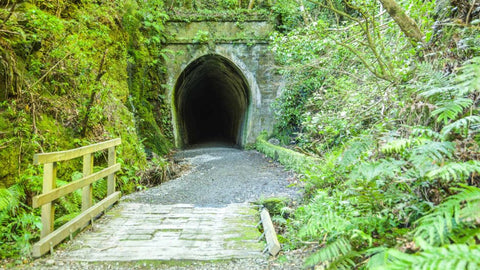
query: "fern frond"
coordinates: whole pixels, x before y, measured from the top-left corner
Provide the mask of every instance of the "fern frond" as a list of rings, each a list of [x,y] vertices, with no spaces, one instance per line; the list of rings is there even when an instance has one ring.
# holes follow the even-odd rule
[[[343,270],[347,270],[354,269],[356,265],[356,263],[352,260],[355,258],[360,256],[361,254],[353,250],[348,253],[344,255],[337,257],[335,260],[331,261],[329,265],[328,264],[328,269]]]
[[[12,195],[9,191],[8,189],[3,188],[1,189],[0,190],[0,211],[7,209],[10,204],[11,198],[12,200]]]
[[[452,130],[456,131],[470,128],[471,125],[480,123],[480,116],[467,116],[452,123],[444,127],[441,132],[444,136],[447,136]]]
[[[456,88],[455,86],[446,86],[442,87],[432,87],[431,89],[420,92],[419,95],[431,100],[434,100],[440,96],[445,96],[445,95],[450,93],[455,92]]]
[[[339,164],[340,166],[345,168],[346,167],[350,166],[358,162],[363,154],[365,154],[365,152],[373,147],[375,142],[371,137],[367,136],[362,136],[364,137],[357,138],[354,140],[349,142],[349,144],[344,152]]]
[[[58,218],[54,220],[55,227],[58,227],[63,225],[71,220],[80,214],[80,211],[76,212],[69,213]]]
[[[10,193],[7,209],[12,215],[16,215],[18,211],[19,211],[22,205],[22,202],[25,198],[25,192],[23,186],[22,186],[18,184],[15,184],[8,188],[8,192]]]
[[[379,177],[388,178],[388,177],[392,178],[401,171],[402,167],[407,163],[403,160],[399,160],[388,158],[390,159],[382,159],[378,162],[363,162],[356,166],[354,170],[349,174],[349,180],[363,179],[367,181],[371,181],[376,179]]]
[[[388,142],[381,147],[380,150],[382,153],[387,154],[397,153],[398,154],[402,153],[406,149],[410,147],[419,143],[418,139],[416,138],[401,138],[399,139],[393,140]]]
[[[462,186],[459,193],[450,197],[444,202],[436,207],[433,211],[415,222],[419,225],[415,230],[415,237],[419,238],[431,245],[436,245],[448,243],[451,233],[456,229],[464,227],[480,217],[480,213],[477,208],[480,204],[480,188],[469,186]]]
[[[438,140],[440,141],[444,139],[443,135],[440,133],[435,131],[428,127],[420,126],[416,126],[412,128],[412,135],[415,136],[420,136],[425,137],[432,140]]]
[[[333,234],[344,231],[351,223],[349,221],[338,215],[337,215],[335,211],[328,211],[328,209],[323,209],[322,213],[314,213],[309,217],[305,223],[305,226],[302,227],[299,232],[299,237],[309,237],[316,238],[321,235],[328,234]]]
[[[74,194],[70,194],[70,195],[63,197],[59,198],[57,201],[60,207],[64,209],[66,214],[76,213],[79,212],[80,208],[79,207],[80,205],[76,203],[74,199],[72,199],[72,196],[74,196]]]
[[[433,247],[417,254],[409,254],[403,253],[397,250],[389,250],[387,253],[390,260],[383,269],[464,269],[478,269],[480,266],[480,245],[471,246],[461,244],[459,245],[449,245],[445,247],[435,248]]]
[[[366,269],[381,269],[386,263],[386,252],[389,250],[385,247],[379,246],[381,247],[376,247],[370,248],[364,251],[363,254],[367,256],[369,258],[366,264]]]
[[[107,183],[105,179],[101,179],[93,184],[93,194],[94,198],[98,199],[102,199],[106,196],[107,192]]]
[[[326,245],[314,254],[307,258],[305,265],[308,266],[313,266],[319,264],[320,262],[327,263],[331,262],[340,257],[347,254],[352,251],[352,247],[349,241],[348,241],[343,237],[341,237]]]
[[[419,156],[423,158],[427,158],[433,161],[441,161],[446,158],[450,158],[453,156],[455,149],[455,144],[452,142],[442,142],[430,141],[426,141],[422,144],[417,146],[412,149],[412,155]]]
[[[473,100],[468,98],[455,98],[457,99],[442,101],[436,104],[438,108],[432,112],[432,116],[437,116],[436,122],[444,122],[446,125],[449,121],[457,119],[457,118],[465,109],[469,107],[473,104]]]
[[[460,180],[460,181],[464,180],[468,177],[475,172],[480,174],[480,161],[475,160],[471,160],[466,162],[450,162],[427,173],[427,177],[432,178],[430,179],[435,179],[439,178],[445,181],[449,181],[453,180],[456,181]]]
[[[466,96],[475,92],[480,91],[480,57],[475,57],[471,59],[462,67],[460,69],[459,75],[457,75],[457,80],[456,84],[458,87],[458,93],[463,96]]]

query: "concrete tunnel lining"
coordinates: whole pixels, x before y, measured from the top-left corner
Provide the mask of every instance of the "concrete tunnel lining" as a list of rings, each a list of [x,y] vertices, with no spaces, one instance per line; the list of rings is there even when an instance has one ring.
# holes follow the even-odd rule
[[[174,104],[176,115],[177,129],[179,133],[180,146],[185,147],[192,145],[211,142],[220,142],[238,145],[242,145],[248,107],[250,103],[249,86],[243,74],[236,65],[226,58],[216,54],[208,54],[197,59],[187,66],[180,75],[176,82],[174,96]]]

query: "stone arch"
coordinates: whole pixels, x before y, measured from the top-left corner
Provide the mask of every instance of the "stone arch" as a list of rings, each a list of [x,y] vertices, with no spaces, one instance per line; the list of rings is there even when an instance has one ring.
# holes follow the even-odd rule
[[[242,69],[231,60],[219,54],[213,53],[208,53],[193,60],[185,67],[176,80],[172,96],[172,108],[176,141],[177,146],[182,147],[215,141],[241,146],[245,145],[252,101],[256,97],[252,97],[251,83]],[[253,84],[257,87],[255,81]]]

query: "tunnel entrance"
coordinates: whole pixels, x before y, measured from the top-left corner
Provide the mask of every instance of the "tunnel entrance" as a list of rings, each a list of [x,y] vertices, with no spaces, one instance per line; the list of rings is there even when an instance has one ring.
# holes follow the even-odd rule
[[[209,143],[225,143],[242,146],[243,130],[245,126],[247,112],[250,101],[248,83],[240,70],[229,60],[219,55],[211,54],[198,58],[186,67],[177,80],[175,87],[174,100],[178,138],[181,147],[186,147],[198,144]]]

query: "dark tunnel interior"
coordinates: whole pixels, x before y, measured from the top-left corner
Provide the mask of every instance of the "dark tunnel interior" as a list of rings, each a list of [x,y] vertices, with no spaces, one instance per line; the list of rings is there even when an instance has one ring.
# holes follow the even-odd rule
[[[186,67],[177,80],[175,88],[175,104],[177,119],[177,125],[181,142],[181,146],[186,147],[206,143],[224,143],[241,146],[242,132],[249,102],[248,85],[241,71],[227,59],[219,55],[211,54],[199,58]]]

